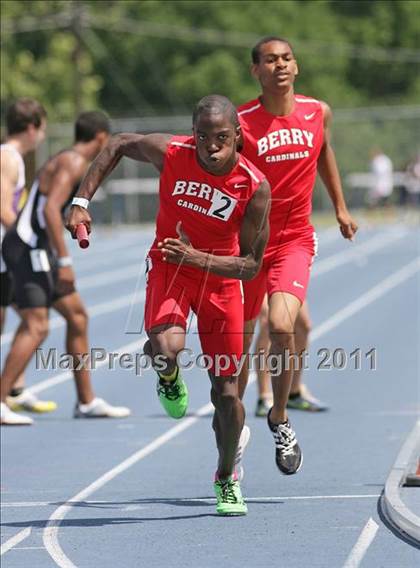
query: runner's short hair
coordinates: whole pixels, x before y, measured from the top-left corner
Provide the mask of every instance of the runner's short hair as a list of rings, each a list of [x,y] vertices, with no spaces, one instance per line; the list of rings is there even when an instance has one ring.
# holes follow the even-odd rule
[[[258,64],[260,61],[260,48],[267,43],[274,41],[285,43],[289,46],[292,51],[294,51],[289,41],[283,38],[276,36],[265,36],[258,41],[256,45],[252,48],[251,55],[253,64]]]
[[[7,133],[10,135],[22,133],[26,131],[31,124],[36,128],[39,129],[44,118],[45,120],[47,115],[45,108],[36,100],[31,98],[19,98],[9,106],[6,112],[6,121]]]
[[[203,97],[196,105],[193,112],[193,125],[195,125],[198,118],[201,114],[220,114],[227,115],[232,124],[235,128],[239,126],[239,120],[236,108],[232,102],[227,97],[220,95],[214,94]]]
[[[111,130],[109,118],[101,111],[88,111],[80,114],[77,119],[75,125],[75,142],[88,142],[94,139],[99,132],[103,132],[110,133]]]

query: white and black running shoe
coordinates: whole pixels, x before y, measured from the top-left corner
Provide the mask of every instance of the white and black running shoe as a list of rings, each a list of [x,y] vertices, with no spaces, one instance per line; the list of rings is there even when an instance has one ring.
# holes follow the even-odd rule
[[[288,475],[297,473],[302,465],[303,459],[302,453],[296,438],[296,436],[289,422],[278,424],[273,424],[270,420],[271,409],[266,419],[270,430],[272,432],[275,444],[275,458],[277,466],[282,473]]]
[[[77,404],[74,411],[74,418],[115,418],[124,418],[132,414],[129,408],[122,406],[113,406],[101,398],[94,398],[89,404]]]

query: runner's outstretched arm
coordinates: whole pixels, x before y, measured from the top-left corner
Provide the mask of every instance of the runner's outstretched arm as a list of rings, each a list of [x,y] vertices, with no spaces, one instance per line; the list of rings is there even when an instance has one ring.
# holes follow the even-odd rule
[[[173,137],[168,134],[151,134],[147,135],[123,133],[112,137],[109,143],[93,162],[89,168],[75,197],[90,201],[102,182],[114,170],[121,158],[125,156],[138,161],[150,162],[160,171],[162,170],[168,141]],[[71,232],[74,239],[77,226],[83,222],[90,234],[92,220],[86,208],[73,204],[66,221],[66,228]]]
[[[191,245],[187,235],[182,231],[182,227],[178,226],[179,239],[167,238],[158,245],[162,252],[164,260],[171,263],[192,266],[225,277],[245,280],[249,280],[256,276],[260,269],[264,252],[269,236],[269,224],[268,220],[270,207],[270,195],[271,191],[268,183],[265,179],[254,194],[247,206],[240,232],[240,256],[219,256],[195,249]]]

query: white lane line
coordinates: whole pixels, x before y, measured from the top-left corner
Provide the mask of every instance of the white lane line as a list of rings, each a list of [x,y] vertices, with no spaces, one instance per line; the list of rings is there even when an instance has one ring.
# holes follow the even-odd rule
[[[155,229],[140,229],[130,234],[124,232],[122,237],[118,229],[104,233],[100,232],[94,232],[91,241],[91,245],[89,251],[80,251],[77,247],[75,243],[71,238],[67,238],[67,244],[70,248],[74,244],[74,249],[73,258],[77,260],[81,259],[85,260],[87,253],[92,253],[96,255],[100,253],[106,253],[118,251],[120,249],[125,249],[141,246],[150,246],[155,236]],[[317,231],[317,235],[322,240],[322,244],[328,243],[342,238],[338,225],[336,225]],[[144,244],[146,239],[149,244]]]
[[[44,380],[27,389],[34,394],[47,390],[47,389],[63,383],[73,378],[73,371],[66,371]],[[116,351],[121,354],[125,353],[129,354],[141,350],[147,338],[143,338],[126,344],[121,346]],[[96,369],[100,368],[108,364],[108,358],[106,358],[96,363]]]
[[[0,552],[0,556],[4,554],[12,548],[21,542],[29,536],[31,532],[32,528],[33,527],[27,527],[19,532],[15,535],[9,539],[3,544],[1,545]]]
[[[278,496],[244,497],[245,501],[250,503],[269,502],[295,501],[314,500],[332,500],[355,499],[362,499],[366,498],[371,499],[378,499],[381,494],[375,494],[369,495],[363,494],[361,495],[331,495],[309,496]],[[190,498],[186,497],[184,498],[168,498],[156,499],[156,502],[161,503],[195,502],[201,503],[212,504],[216,503],[216,499],[212,497],[206,498]],[[147,499],[143,503],[149,503]],[[153,498],[149,501],[153,504]],[[139,505],[143,504],[140,499]],[[86,502],[90,504],[95,502]]]
[[[382,233],[374,237],[361,245],[352,248],[344,252],[337,253],[315,263],[312,272],[312,278],[322,275],[346,263],[363,259],[365,260],[367,255],[387,246],[391,243],[407,234],[407,230],[399,229],[388,233]],[[130,267],[123,266],[119,269],[102,273],[97,273],[93,276],[82,277],[77,280],[78,288],[85,289],[122,281],[126,279],[130,279],[142,275],[141,266],[141,262],[135,267]],[[107,301],[88,307],[89,318],[105,315],[124,308],[130,305],[134,294],[130,294],[115,300]],[[49,329],[52,330],[64,327],[66,321],[60,316],[55,316],[49,320]],[[15,330],[2,334],[1,341],[1,345],[8,345],[12,340],[15,334]],[[145,297],[144,289],[137,300],[142,301]],[[144,256],[145,254],[145,249],[138,251]]]
[[[86,256],[74,258],[74,265],[78,276],[81,273],[91,272],[92,269],[97,269],[102,266],[105,265],[109,267],[110,263],[110,259],[112,259],[112,265],[118,266],[118,263],[124,264],[124,262],[131,262],[131,260],[141,258],[142,251],[146,251],[148,248],[143,245],[137,244],[139,245],[132,245],[127,247],[122,251],[108,252],[110,251],[97,253],[94,251],[86,253]]]
[[[57,508],[50,517],[47,526],[43,532],[43,539],[44,545],[51,556],[58,566],[65,568],[77,568],[64,553],[61,548],[58,541],[58,532],[61,522],[70,510],[73,504],[80,502],[136,463],[152,453],[198,421],[200,417],[209,413],[213,407],[212,403],[208,403],[200,408],[195,415],[188,418],[182,422],[171,428],[140,450],[135,453],[115,467],[107,472],[71,499],[71,505],[69,502]]]
[[[304,500],[335,500],[358,499],[376,499],[380,497],[380,494],[352,494],[348,495],[321,495],[287,496],[268,496],[245,498],[248,502],[269,501],[281,501]],[[70,500],[66,502],[59,502],[55,501],[51,502],[45,501],[35,502],[37,501],[21,502],[3,502],[1,505],[2,508],[11,508],[48,507],[67,504],[71,505],[74,503]],[[164,501],[171,502],[195,501],[198,502],[215,502],[214,498],[173,498],[163,499]],[[112,505],[118,504],[111,500],[101,501],[87,500],[82,502],[93,506]],[[80,504],[81,502],[77,502],[76,504]]]
[[[45,547],[41,546],[42,547],[35,546],[31,546],[33,547],[14,547],[13,550],[45,550]]]
[[[246,498],[247,501],[257,501],[261,500],[265,501],[276,500],[280,501],[295,500],[331,500],[339,499],[337,500],[348,499],[367,499],[376,498],[380,497],[380,494],[352,494],[348,495],[318,495],[296,496],[290,496],[268,497],[262,497]]]
[[[317,236],[319,240],[321,246],[329,244],[342,238],[338,225],[333,226],[321,231],[316,231]]]
[[[102,302],[87,308],[88,313],[90,318],[101,316],[121,309],[131,305],[133,301],[133,293],[114,300]],[[57,329],[65,326],[65,319],[59,315],[54,317],[49,320],[49,330]],[[14,336],[15,331],[3,335],[1,339],[1,344],[2,346],[10,343]],[[138,294],[138,298],[136,298],[136,302],[142,302],[145,298],[145,289]]]
[[[318,276],[326,273],[336,268],[352,261],[359,264],[366,264],[368,255],[372,254],[377,251],[390,245],[408,234],[408,229],[399,228],[387,233],[380,233],[367,241],[357,246],[352,246],[345,251],[341,251],[321,260],[315,260],[312,272],[312,277]]]
[[[64,504],[56,509],[49,519],[48,524],[43,533],[43,542],[49,553],[60,568],[76,568],[70,560],[64,553],[60,546],[58,539],[58,531],[61,523],[74,504],[84,500],[100,488],[130,467],[155,451],[164,444],[194,424],[199,417],[211,412],[213,405],[209,403],[200,408],[195,416],[188,418],[178,425],[170,429],[142,449],[138,451],[99,478]],[[393,286],[385,286],[384,290],[388,291],[403,281],[398,275],[405,274],[404,279],[408,278],[414,273],[409,267],[414,266],[413,261],[386,279],[382,285],[387,281],[394,281]],[[329,325],[320,324],[313,332],[317,339],[339,325],[345,318],[328,319]],[[369,304],[380,296],[371,292],[379,287],[376,286],[360,298],[361,301],[365,296],[369,297]],[[362,303],[358,309],[352,311],[351,316],[368,304]],[[420,256],[415,262],[416,270],[420,269]],[[255,374],[250,377],[249,384],[256,380]],[[384,295],[384,291],[379,295]]]
[[[141,229],[138,234],[127,236],[124,235],[122,239],[120,235],[109,235],[106,237],[94,233],[91,241],[91,245],[88,251],[81,251],[73,239],[67,239],[67,244],[71,249],[73,244],[74,246],[73,250],[75,251],[72,256],[77,259],[82,258],[92,253],[96,255],[102,253],[107,254],[110,252],[116,252],[123,248],[123,250],[140,246],[148,246],[145,242],[146,240],[152,244],[155,232],[151,231],[147,232]]]
[[[70,380],[73,379],[73,371],[65,371],[39,382],[34,385],[29,387],[27,390],[35,394],[41,392]],[[142,349],[147,338],[143,337],[131,342],[120,346],[115,350],[112,351],[121,354],[130,354]],[[109,364],[108,357],[95,363],[95,370],[107,365]],[[195,321],[190,330],[193,331],[197,329],[197,323]],[[123,425],[124,427],[128,427],[130,425]]]
[[[347,319],[409,278],[417,272],[420,268],[420,256],[413,261],[385,279],[379,284],[375,286],[356,300],[350,303],[342,309],[316,327],[311,333],[311,342],[315,341],[320,337],[334,328]],[[28,390],[34,393],[39,393],[49,388],[65,382],[74,376],[70,371],[66,371],[31,386]],[[123,345],[113,350],[118,353],[131,353],[139,349],[143,346],[145,339]],[[97,368],[101,367],[107,364],[109,360],[105,359],[97,364]]]
[[[311,335],[311,340],[314,341],[350,317],[387,293],[394,288],[401,284],[420,270],[420,257],[417,258],[386,278],[380,283],[372,288],[367,292],[354,301],[349,304],[318,326]]]
[[[393,231],[389,234],[381,234],[374,237],[365,243],[357,247],[342,253],[338,253],[317,262],[314,266],[312,276],[313,278],[326,273],[346,263],[362,258],[382,248],[387,246],[392,242],[406,235],[407,231],[399,229],[397,231]],[[137,275],[141,274],[141,268],[134,267],[128,268],[123,267],[115,271],[110,271],[89,276],[78,280],[79,287],[83,287],[87,288],[124,280],[123,274],[127,273],[127,278],[131,278]],[[89,318],[91,318],[108,314],[128,306],[132,303],[133,295],[131,294],[118,299],[104,302],[88,307]],[[57,329],[65,325],[65,320],[60,316],[56,316],[50,319],[49,326],[50,330]],[[12,341],[15,331],[13,331],[3,334],[1,338],[1,345],[7,345]],[[145,297],[145,291],[142,291],[136,301],[143,301]],[[104,282],[107,277],[108,281]]]
[[[76,248],[70,251],[74,261],[77,270],[86,268],[90,269],[94,266],[104,264],[109,264],[109,254],[121,251],[119,259],[128,257],[141,258],[141,254],[145,254],[153,243],[155,232],[152,231],[148,234],[141,230],[139,233],[141,240],[138,235],[133,235],[125,242],[114,242],[114,237],[108,235],[108,242],[103,242],[99,245],[92,242],[89,251],[81,251]],[[318,237],[323,245],[342,238],[338,227],[333,227],[317,232]],[[73,240],[69,239],[67,244],[73,244]]]
[[[371,518],[370,518],[366,524],[359,537],[359,538],[352,549],[343,566],[343,568],[358,568],[367,550],[375,537],[379,527],[377,523]]]
[[[4,502],[4,501],[0,503],[1,508],[5,508],[12,507],[10,508],[34,507],[38,507],[49,506],[54,504],[54,502],[39,501],[35,501],[11,502]]]
[[[99,273],[92,274],[94,275],[82,277],[77,279],[77,287],[78,291],[93,288],[97,288],[118,282],[131,279],[145,273],[145,254],[141,258],[139,255],[139,262],[128,266],[125,265],[113,270]]]
[[[128,265],[124,264],[115,269],[97,273],[96,271],[94,275],[77,277],[77,290],[82,291],[93,288],[97,288],[140,277],[145,273],[145,265],[144,263],[148,247],[136,247],[135,254],[136,264],[131,263]],[[93,317],[115,311],[125,307],[130,304],[132,295],[130,294],[114,301],[106,301],[88,308],[89,315]],[[64,326],[64,318],[57,316],[50,319],[50,329],[55,329]],[[2,346],[10,343],[15,335],[15,330],[2,334],[0,342]],[[90,273],[94,272],[94,269],[96,264],[92,258],[86,263]],[[109,265],[109,258],[104,261]],[[78,263],[76,268],[79,269]]]

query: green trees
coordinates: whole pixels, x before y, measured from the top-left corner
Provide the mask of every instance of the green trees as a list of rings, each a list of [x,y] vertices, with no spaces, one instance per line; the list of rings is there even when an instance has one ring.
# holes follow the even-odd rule
[[[420,2],[402,1],[256,1],[113,1],[10,0],[2,3],[2,60],[1,99],[3,104],[17,96],[34,96],[45,102],[52,122],[72,119],[76,109],[100,107],[117,116],[189,113],[192,105],[200,97],[211,92],[220,92],[232,98],[238,104],[256,95],[258,89],[249,74],[250,49],[258,37],[274,34],[287,37],[294,45],[301,71],[296,90],[327,100],[334,107],[368,106],[378,104],[412,104],[419,100],[420,88],[420,52],[416,47],[416,34],[420,24]]]

